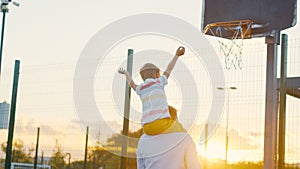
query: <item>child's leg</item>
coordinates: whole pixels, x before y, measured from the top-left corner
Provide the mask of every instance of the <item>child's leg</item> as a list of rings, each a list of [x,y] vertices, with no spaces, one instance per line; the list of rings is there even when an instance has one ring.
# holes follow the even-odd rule
[[[174,123],[165,131],[162,133],[166,133],[181,132],[186,132],[186,130],[178,120],[172,122]]]
[[[172,126],[173,122],[170,118],[162,118],[164,119],[159,119],[152,122],[148,123],[143,126],[144,133],[150,135],[154,135],[161,134]]]
[[[164,119],[159,119],[153,122],[145,124],[143,127],[144,133],[150,135],[154,135],[166,133],[181,132],[186,132],[186,131],[182,126],[177,120],[175,122],[173,119],[169,118],[162,118]]]

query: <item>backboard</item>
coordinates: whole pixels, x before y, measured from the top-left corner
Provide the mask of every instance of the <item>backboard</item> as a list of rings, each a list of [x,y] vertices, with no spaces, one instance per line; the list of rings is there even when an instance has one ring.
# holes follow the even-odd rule
[[[273,33],[278,32],[287,28],[294,26],[296,23],[296,14],[297,0],[203,0],[202,21],[201,29],[204,31],[205,27],[210,24],[214,23],[235,21],[244,20],[251,20],[252,22],[250,30],[251,34],[245,38],[262,37],[267,36]],[[232,39],[232,32],[223,27],[211,27],[212,31],[207,31],[206,34],[221,37],[221,35],[217,34],[213,34],[212,32],[217,31],[216,29],[223,29],[218,31],[222,32],[222,38]],[[244,38],[242,37],[236,37],[239,38]]]

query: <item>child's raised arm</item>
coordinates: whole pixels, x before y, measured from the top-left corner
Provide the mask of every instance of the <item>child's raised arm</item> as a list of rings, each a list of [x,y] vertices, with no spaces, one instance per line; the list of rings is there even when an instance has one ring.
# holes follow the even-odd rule
[[[168,65],[167,68],[163,74],[164,75],[165,75],[167,79],[170,75],[170,74],[174,67],[179,57],[183,55],[185,52],[185,48],[181,46],[177,49],[177,50],[175,55]]]
[[[133,90],[136,90],[136,85],[134,81],[133,81],[131,76],[129,72],[123,68],[121,68],[123,67],[119,68],[118,72],[121,74],[124,74],[126,78],[128,83]]]

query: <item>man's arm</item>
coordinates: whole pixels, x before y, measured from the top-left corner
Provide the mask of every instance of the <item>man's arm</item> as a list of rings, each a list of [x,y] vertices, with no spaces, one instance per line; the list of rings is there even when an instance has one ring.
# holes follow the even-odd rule
[[[170,75],[171,73],[171,72],[175,66],[176,63],[179,57],[185,53],[185,48],[183,47],[179,47],[177,50],[175,55],[168,65],[167,68],[163,74],[164,75],[165,75],[167,79]]]
[[[137,86],[134,81],[133,81],[131,76],[130,73],[123,68],[121,68],[117,71],[121,74],[124,74],[128,83],[133,90],[136,90],[136,86]]]
[[[185,160],[186,168],[189,169],[201,169],[201,166],[199,158],[197,154],[196,148],[195,144],[190,136],[188,135],[189,136],[185,137],[187,143],[186,145]]]
[[[141,157],[137,157],[137,168],[140,169],[146,169],[144,159]]]

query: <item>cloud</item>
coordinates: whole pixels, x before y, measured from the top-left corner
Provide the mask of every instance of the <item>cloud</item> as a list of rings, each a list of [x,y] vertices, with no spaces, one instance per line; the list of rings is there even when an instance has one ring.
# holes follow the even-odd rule
[[[89,137],[92,142],[97,143],[103,144],[107,142],[105,141],[114,134],[119,133],[120,133],[122,129],[122,125],[120,122],[116,121],[102,121],[98,120],[88,124],[89,130]],[[86,130],[87,126],[83,126],[82,122],[77,119],[74,119],[71,121],[72,125],[80,126],[82,130],[83,133],[86,133]]]
[[[228,143],[229,149],[234,150],[255,150],[260,149],[261,145],[260,146],[260,142],[259,133],[253,132],[249,136],[247,133],[243,133],[236,129],[230,128],[228,132]],[[215,131],[215,132],[208,136],[208,144],[212,142],[217,143],[224,146],[225,148],[226,136],[226,128],[222,126],[218,126],[218,127]],[[200,136],[202,131],[202,127],[205,125],[194,125],[189,132],[196,141],[199,141]],[[257,136],[253,138],[253,135],[257,135]]]
[[[54,127],[57,125],[51,125],[39,124],[36,120],[32,119],[27,120],[23,118],[16,120],[15,130],[15,134],[18,136],[19,135],[25,136],[28,135],[33,136],[31,135],[36,135],[38,126],[40,129],[40,134],[45,135],[60,135],[64,134],[63,131],[64,130],[60,130]]]

